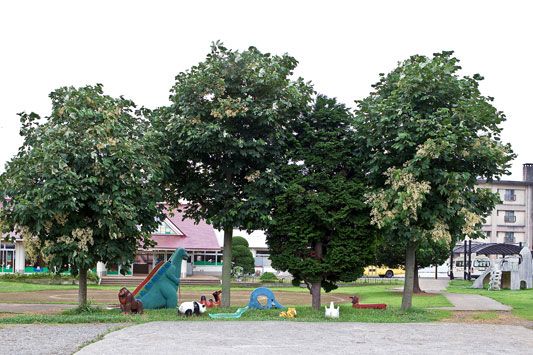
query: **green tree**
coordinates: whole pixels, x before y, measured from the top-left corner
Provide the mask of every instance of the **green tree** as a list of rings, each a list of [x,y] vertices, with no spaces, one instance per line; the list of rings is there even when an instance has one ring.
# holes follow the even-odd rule
[[[239,236],[234,236],[232,239],[232,245],[234,246],[241,245],[247,247],[245,248],[249,248],[249,244],[247,240],[243,237]]]
[[[238,266],[243,267],[243,274],[250,274],[254,273],[255,269],[255,261],[252,253],[249,248],[249,243],[245,238],[238,236],[234,236],[232,242],[232,257],[233,267]]]
[[[365,188],[363,170],[354,146],[353,117],[343,105],[337,103],[335,99],[318,96],[312,112],[297,122],[294,127],[294,144],[287,158],[288,163],[282,181],[287,188],[276,197],[272,217],[272,222],[267,231],[267,242],[271,251],[272,266],[277,269],[291,272],[295,283],[305,282],[312,296],[312,307],[317,310],[320,306],[321,287],[327,292],[335,289],[337,281],[353,281],[362,275],[363,269],[370,261],[374,253],[375,235],[374,228],[370,227],[370,210],[365,204],[364,198]]]
[[[418,270],[433,265],[442,265],[447,259],[450,252],[450,245],[448,241],[444,240],[435,240],[428,238],[421,241],[416,251],[413,289],[414,293],[419,293],[423,292],[420,287],[418,275]],[[405,260],[406,244],[404,240],[390,237],[380,243],[376,249],[376,255],[373,264],[378,265],[385,265],[391,268],[405,267]]]
[[[255,269],[255,263],[252,252],[249,249],[249,248],[243,245],[233,245],[232,255],[233,259],[233,266],[242,266],[244,274],[250,274],[254,273]]]
[[[312,89],[300,79],[294,81],[290,79],[298,61],[287,55],[278,56],[262,53],[253,47],[241,52],[229,50],[217,41],[205,61],[176,76],[176,82],[171,91],[172,106],[159,110],[159,128],[167,138],[167,153],[172,162],[172,169],[168,175],[167,201],[176,204],[182,199],[187,200],[185,215],[196,220],[205,219],[216,228],[224,230],[223,272],[222,276],[223,306],[230,306],[230,285],[232,252],[232,234],[234,228],[249,230],[262,228],[269,221],[270,197],[276,189],[276,165],[285,150],[285,141],[290,134],[285,129],[290,121],[295,119],[307,108]]]
[[[401,309],[409,309],[411,305],[414,276],[415,253],[422,240],[429,239],[450,241],[452,236],[459,239],[476,234],[484,217],[491,211],[499,198],[486,189],[476,189],[477,178],[490,180],[508,172],[509,163],[513,156],[510,145],[502,144],[500,140],[501,124],[506,116],[491,104],[492,98],[481,95],[479,88],[480,75],[458,77],[460,67],[452,52],[435,53],[432,58],[416,55],[402,62],[389,75],[381,74],[370,95],[358,102],[357,119],[357,130],[362,153],[367,155],[365,162],[368,180],[373,189],[368,195],[368,202],[372,209],[373,223],[387,231],[386,235],[403,240],[406,246],[406,276]]]
[[[38,114],[20,114],[24,142],[17,154],[8,164],[0,179],[1,195],[6,196],[0,216],[6,231],[18,231],[48,258],[49,265],[59,271],[66,265],[70,265],[72,271],[79,274],[79,306],[87,303],[87,270],[95,266],[98,261],[128,265],[134,258],[138,245],[149,244],[150,232],[158,226],[157,217],[161,217],[161,206],[156,203],[163,200],[159,183],[166,160],[156,154],[156,142],[146,137],[144,133],[148,128],[148,123],[140,112],[136,112],[134,103],[121,97],[117,99],[103,94],[102,85],[78,88],[64,87],[51,92],[52,114],[42,123]]]

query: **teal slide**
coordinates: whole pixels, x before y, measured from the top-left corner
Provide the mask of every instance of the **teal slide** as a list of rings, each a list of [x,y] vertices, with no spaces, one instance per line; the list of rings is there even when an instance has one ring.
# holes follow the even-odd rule
[[[223,313],[213,314],[209,314],[209,318],[210,317],[214,319],[234,319],[239,318],[250,308],[247,306],[242,308],[238,308],[236,312],[234,313]]]

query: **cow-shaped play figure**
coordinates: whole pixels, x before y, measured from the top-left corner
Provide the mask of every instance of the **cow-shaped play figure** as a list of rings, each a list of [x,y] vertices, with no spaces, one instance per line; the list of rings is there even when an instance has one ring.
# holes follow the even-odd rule
[[[174,252],[169,260],[163,264],[137,288],[134,294],[137,293],[138,297],[142,302],[145,309],[171,308],[176,309],[178,300],[177,297],[177,292],[180,282],[180,278],[182,261],[187,259],[188,255],[185,249],[179,248]]]
[[[133,295],[127,288],[123,287],[119,292],[118,297],[120,303],[120,307],[122,311],[126,314],[130,314],[132,313],[137,314],[142,314],[144,309],[143,304],[141,301],[135,299]]]
[[[187,316],[191,316],[192,314],[199,315],[203,313],[205,313],[206,309],[207,309],[205,305],[195,301],[191,302],[183,302],[179,307],[179,313],[183,314]]]

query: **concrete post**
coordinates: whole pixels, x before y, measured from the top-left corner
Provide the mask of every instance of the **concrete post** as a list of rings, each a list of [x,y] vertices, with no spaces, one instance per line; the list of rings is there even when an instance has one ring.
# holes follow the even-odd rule
[[[106,275],[107,274],[106,265],[102,262],[98,262],[96,266],[96,271],[99,278]]]
[[[25,271],[25,250],[22,242],[20,241],[15,242],[14,271],[17,273],[24,273]]]

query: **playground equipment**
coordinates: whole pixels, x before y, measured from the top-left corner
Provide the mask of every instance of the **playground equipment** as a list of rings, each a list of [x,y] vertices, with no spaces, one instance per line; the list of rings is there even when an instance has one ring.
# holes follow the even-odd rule
[[[199,303],[204,305],[208,308],[219,307],[221,303],[221,296],[222,292],[223,291],[219,290],[212,293],[214,300],[212,299],[207,300],[205,295],[202,295]]]
[[[177,248],[168,261],[159,263],[139,286],[131,293],[138,298],[143,304],[145,309],[172,308],[176,308],[178,300],[177,294],[177,290],[180,284],[180,278],[182,261],[187,259],[187,252],[182,248]]]
[[[385,304],[360,304],[359,301],[359,297],[357,296],[353,296],[349,298],[352,299],[352,307],[358,309],[383,309],[383,310],[387,308],[387,305]]]
[[[183,314],[189,317],[193,314],[197,315],[197,316],[205,312],[207,308],[205,305],[195,301],[191,301],[193,302],[184,302],[180,305],[178,309],[179,313]]]
[[[330,306],[329,308],[325,306],[325,317],[328,318],[339,318],[340,308],[340,307],[335,308],[334,305],[334,301],[330,302]]]
[[[259,287],[252,291],[249,302],[248,307],[254,309],[258,309],[262,310],[266,309],[277,308],[281,309],[284,308],[276,299],[273,293],[269,288],[263,287]],[[267,300],[265,305],[261,304],[258,299],[260,297],[266,297]]]
[[[143,303],[140,301],[135,299],[134,296],[127,288],[123,287],[119,292],[118,297],[121,309],[123,313],[128,314],[134,313],[135,314],[143,314],[143,308],[144,310]]]
[[[286,318],[295,318],[297,314],[296,309],[294,308],[288,308],[288,310],[286,311],[282,311],[279,315],[279,317]]]
[[[227,313],[209,314],[209,317],[215,319],[231,319],[240,318],[247,310],[252,309],[257,309],[262,310],[274,308],[284,308],[276,299],[272,291],[265,287],[261,287],[253,290],[250,295],[250,299],[248,304],[246,307],[238,308],[236,312],[232,313]],[[261,304],[258,299],[260,297],[266,297],[267,301],[265,305]]]
[[[503,257],[502,259],[491,260],[491,265],[487,270],[476,279],[472,287],[475,288],[483,288],[486,280],[488,277],[489,290],[499,290],[504,287],[513,290],[518,290],[522,288],[533,289],[533,260],[531,252],[527,247],[523,247],[517,257],[516,255]]]
[[[233,319],[240,318],[249,308],[247,305],[246,307],[238,308],[236,312],[232,313],[223,313],[213,314],[209,314],[209,317],[215,319]]]

